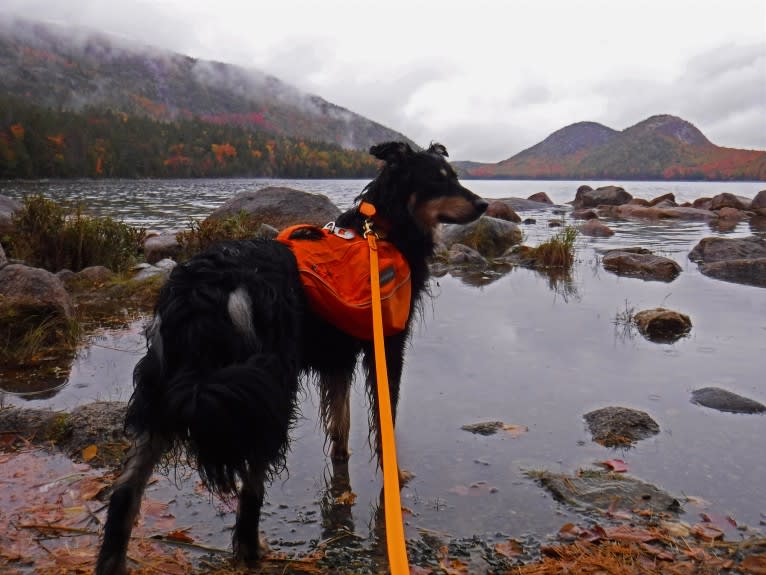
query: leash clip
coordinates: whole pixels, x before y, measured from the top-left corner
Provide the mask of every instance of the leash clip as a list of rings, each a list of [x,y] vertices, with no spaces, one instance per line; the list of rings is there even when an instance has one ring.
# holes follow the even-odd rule
[[[373,228],[373,222],[369,219],[365,219],[363,226],[363,235],[366,239],[370,234],[377,238],[379,237]]]

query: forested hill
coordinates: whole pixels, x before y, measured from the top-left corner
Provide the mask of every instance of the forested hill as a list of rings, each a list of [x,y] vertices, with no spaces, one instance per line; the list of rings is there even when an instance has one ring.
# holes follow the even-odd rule
[[[225,64],[200,60],[152,48],[135,46],[114,38],[23,20],[9,20],[8,16],[0,15],[0,96],[15,102],[13,110],[19,110],[19,101],[45,111],[52,138],[68,133],[67,127],[56,123],[66,117],[68,122],[106,121],[106,115],[119,116],[135,130],[139,125],[152,133],[146,136],[157,144],[164,124],[168,131],[183,134],[177,141],[166,140],[169,146],[182,146],[187,153],[194,145],[231,145],[237,148],[237,158],[244,160],[240,152],[249,149],[219,138],[223,135],[242,138],[248,132],[256,140],[271,139],[278,142],[326,150],[365,150],[375,143],[388,140],[409,140],[401,134],[313,95],[308,94],[258,71]],[[21,120],[9,117],[9,109],[4,105],[0,110],[3,122],[0,127],[6,150],[16,137],[9,130]],[[186,130],[209,131],[209,141],[195,132],[192,142],[182,137]],[[169,149],[156,149],[160,164],[168,159]],[[31,143],[26,152],[33,154],[40,152]],[[201,150],[195,150],[189,157],[200,156]],[[62,145],[68,146],[72,140],[65,138]],[[140,147],[140,142],[127,142],[134,147]]]
[[[58,111],[29,104],[17,99],[0,96],[0,178],[36,178],[101,177],[124,178],[220,177],[365,178],[373,176],[377,169],[376,160],[365,151],[346,150],[337,145],[278,136],[233,125],[211,124],[199,119],[162,122],[137,115],[86,108],[80,112]]]
[[[484,178],[556,179],[604,179],[627,180],[631,179],[682,180],[766,180],[766,151],[732,149],[716,146],[696,127],[683,119],[669,115],[656,115],[622,131],[618,131],[594,122],[579,122],[558,130],[539,143],[497,164],[469,164],[461,166],[464,176]]]

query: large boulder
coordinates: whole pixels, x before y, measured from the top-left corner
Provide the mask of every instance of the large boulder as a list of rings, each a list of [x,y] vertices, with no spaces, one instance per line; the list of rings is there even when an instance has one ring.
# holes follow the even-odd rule
[[[239,193],[209,215],[209,219],[220,219],[234,216],[242,212],[248,214],[254,223],[265,223],[280,229],[294,224],[305,223],[322,226],[327,223],[336,219],[341,212],[326,195],[309,193],[285,187],[269,187],[258,190]]]
[[[703,238],[692,250],[689,254],[689,259],[699,264],[699,269],[704,275],[725,281],[761,287],[766,287],[766,239],[755,236],[744,238],[729,238],[713,237]]]
[[[689,207],[661,207],[661,205],[651,206],[645,206],[630,203],[617,206],[602,206],[599,210],[601,216],[628,219],[646,219],[650,220],[667,219],[692,220],[706,221],[718,218],[718,214],[710,210],[701,209]]]
[[[170,232],[148,237],[144,243],[144,257],[148,263],[153,264],[163,259],[169,258],[176,259],[181,251],[181,246],[179,243],[175,232]]]
[[[0,350],[0,360],[13,362],[24,362],[32,343],[55,346],[63,344],[67,338],[65,327],[72,318],[72,306],[71,301],[60,279],[55,275],[48,271],[19,264],[9,264],[0,268],[0,341],[10,343]]]
[[[752,201],[748,197],[739,196],[729,193],[722,193],[712,197],[710,208],[712,210],[718,210],[725,207],[733,208],[739,210],[744,210],[749,209]]]
[[[0,195],[0,237],[10,232],[12,228],[12,218],[14,213],[22,208],[22,204],[16,200],[7,196]]]
[[[465,245],[477,251],[486,258],[499,257],[511,247],[521,243],[523,235],[519,226],[515,223],[491,217],[484,216],[466,225],[446,224],[442,228],[441,241],[447,249],[457,243]]]
[[[644,280],[670,282],[674,280],[680,273],[682,269],[680,265],[672,259],[652,254],[630,252],[621,250],[611,250],[602,257],[602,265],[606,270],[621,276],[636,277]]]
[[[659,204],[663,204],[667,207],[671,207],[667,205],[677,206],[674,193],[667,193],[652,199],[648,202],[648,206],[653,207]]]
[[[0,269],[0,302],[4,305],[23,305],[56,312],[67,317],[71,317],[72,311],[71,301],[60,279],[54,274],[46,270],[27,266],[20,264],[9,264]]]
[[[762,216],[766,216],[766,190],[760,190],[753,199],[750,205],[750,209],[757,214]]]
[[[571,203],[575,209],[595,207],[602,205],[619,205],[626,204],[631,201],[632,195],[625,191],[624,188],[617,186],[608,186],[600,187],[594,190],[587,186],[581,186],[578,190],[575,198]]]
[[[712,237],[702,238],[688,255],[690,260],[699,263],[707,263],[721,261],[740,259],[766,258],[766,239],[755,236],[743,238],[734,238]]]

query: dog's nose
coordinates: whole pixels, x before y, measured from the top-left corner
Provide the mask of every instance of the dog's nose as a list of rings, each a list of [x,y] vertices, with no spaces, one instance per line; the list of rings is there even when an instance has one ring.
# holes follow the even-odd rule
[[[479,198],[473,202],[474,208],[480,213],[484,213],[486,210],[489,204],[487,201],[481,198]]]

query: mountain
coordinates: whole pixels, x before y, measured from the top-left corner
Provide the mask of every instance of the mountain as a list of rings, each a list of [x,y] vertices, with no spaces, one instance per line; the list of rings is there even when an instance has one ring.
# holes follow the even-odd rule
[[[677,180],[766,180],[766,152],[719,147],[712,143],[691,123],[672,115],[655,115],[620,132],[594,122],[579,122],[558,130],[536,145],[496,164],[458,163],[464,177],[536,179],[591,179],[634,180],[638,179]]]
[[[287,137],[336,144],[346,149],[368,149],[372,144],[388,140],[409,140],[401,134],[314,95],[304,93],[274,77],[258,71],[221,63],[201,60],[148,47],[140,47],[116,38],[18,19],[11,20],[0,15],[0,94],[23,99],[27,103],[63,111],[106,110],[168,122],[197,119],[213,125],[237,126],[250,130]]]

